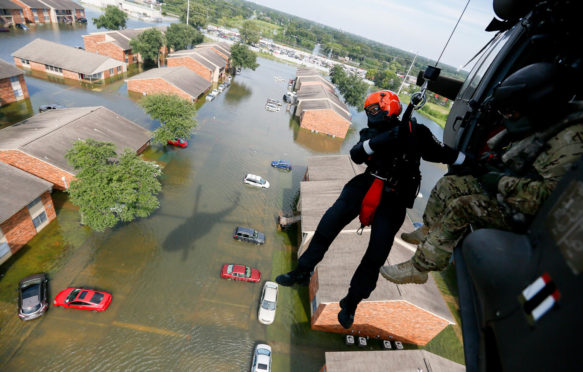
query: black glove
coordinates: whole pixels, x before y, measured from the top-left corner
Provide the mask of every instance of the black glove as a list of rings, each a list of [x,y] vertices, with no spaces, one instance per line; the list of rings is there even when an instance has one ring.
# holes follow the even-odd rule
[[[472,156],[466,155],[463,163],[456,165],[450,165],[448,172],[444,175],[448,176],[449,175],[464,176],[471,175],[478,176],[484,173],[482,170],[481,164],[475,160]]]
[[[498,172],[489,172],[484,174],[479,177],[479,181],[481,185],[489,194],[493,195],[498,192],[498,184],[500,180],[506,174]]]

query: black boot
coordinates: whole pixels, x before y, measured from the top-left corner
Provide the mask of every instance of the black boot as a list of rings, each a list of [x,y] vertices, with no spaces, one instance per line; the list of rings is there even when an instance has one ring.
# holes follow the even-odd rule
[[[342,310],[338,314],[338,320],[341,325],[346,329],[348,329],[352,327],[354,321],[354,317],[356,309],[360,301],[357,297],[353,295],[349,291],[349,293],[345,298],[341,299],[339,304]]]
[[[304,285],[308,285],[310,278],[310,272],[305,271],[298,268],[285,274],[282,274],[276,277],[275,281],[279,284],[283,286],[291,286],[295,284]]]

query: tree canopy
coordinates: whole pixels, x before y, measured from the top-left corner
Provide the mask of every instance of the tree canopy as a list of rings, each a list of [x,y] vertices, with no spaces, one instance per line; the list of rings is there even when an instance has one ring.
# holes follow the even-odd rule
[[[92,18],[94,25],[98,28],[105,28],[111,30],[117,30],[126,28],[126,22],[128,17],[126,13],[115,6],[111,5],[108,5],[105,10],[104,14],[96,18]]]
[[[166,45],[174,50],[181,50],[186,49],[190,46],[198,44],[203,41],[203,35],[196,29],[193,26],[179,23],[172,23],[167,29],[165,34],[166,40]]]
[[[252,21],[248,20],[243,23],[243,24],[240,30],[239,29],[242,42],[246,44],[254,44],[259,42],[261,36],[259,27]]]
[[[154,131],[154,141],[158,143],[165,144],[170,140],[177,138],[189,138],[194,128],[197,124],[193,117],[196,112],[196,108],[194,104],[175,95],[169,95],[159,94],[144,97],[140,103],[151,118],[161,121],[161,126]]]
[[[238,43],[231,46],[231,59],[232,61],[231,66],[234,68],[240,67],[243,68],[249,68],[255,70],[259,66],[256,61],[257,56],[254,52],[249,49],[245,44]]]
[[[373,78],[376,86],[382,89],[387,89],[392,91],[397,92],[401,83],[401,78],[400,80],[394,71],[388,70],[382,71],[377,71]]]
[[[141,160],[132,149],[126,149],[118,158],[116,153],[114,144],[89,139],[76,141],[73,146],[66,154],[66,159],[77,171],[76,180],[72,181],[68,190],[72,203],[80,208],[81,219],[84,224],[97,231],[103,231],[114,226],[120,222],[128,222],[140,217],[147,217],[160,206],[157,196],[162,187],[158,178],[162,173],[156,163]]]
[[[363,81],[358,76],[351,74],[347,74],[340,65],[335,65],[330,72],[332,83],[336,85],[343,96],[346,103],[356,107],[360,112],[363,108],[364,100],[368,91],[368,84]]]
[[[163,33],[159,30],[155,28],[151,28],[139,34],[136,38],[130,40],[130,44],[132,51],[140,54],[143,59],[148,61],[157,62],[158,67],[160,67],[160,49],[165,45],[166,41]]]

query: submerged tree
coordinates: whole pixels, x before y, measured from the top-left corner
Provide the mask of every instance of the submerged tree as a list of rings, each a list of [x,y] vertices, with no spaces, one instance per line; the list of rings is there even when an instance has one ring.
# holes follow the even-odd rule
[[[154,131],[154,141],[163,144],[175,138],[188,138],[197,124],[193,117],[196,112],[196,108],[194,104],[186,100],[175,95],[169,95],[159,94],[144,97],[140,103],[151,118],[161,121],[161,126]]]
[[[172,23],[167,29],[165,34],[168,48],[172,48],[174,50],[182,50],[187,48],[190,46],[198,44],[203,41],[203,35],[196,29],[190,25],[183,24],[177,23]]]
[[[238,67],[245,68],[249,68],[255,70],[259,66],[256,61],[257,56],[254,52],[249,49],[246,45],[240,43],[236,43],[231,48],[231,58],[232,62],[231,65],[233,69]]]
[[[77,172],[76,180],[71,182],[68,192],[72,203],[80,208],[82,223],[97,231],[101,232],[116,225],[120,222],[128,222],[140,217],[147,217],[160,206],[157,195],[162,188],[158,177],[162,174],[157,164],[140,159],[133,150],[127,149],[118,157],[113,143],[104,142],[88,139],[76,141],[65,157]]]
[[[158,67],[160,67],[160,51],[166,42],[164,35],[161,31],[155,28],[151,28],[141,33],[135,38],[130,40],[130,45],[133,52],[141,54],[142,59],[157,62]]]
[[[105,28],[111,30],[115,30],[124,29],[126,26],[126,22],[128,17],[126,13],[115,6],[108,5],[105,10],[104,14],[96,18],[92,18],[94,25],[98,28]]]

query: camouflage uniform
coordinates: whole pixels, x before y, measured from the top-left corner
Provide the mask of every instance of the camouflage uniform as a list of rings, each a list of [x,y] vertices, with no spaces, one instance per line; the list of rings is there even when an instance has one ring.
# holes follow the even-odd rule
[[[511,218],[496,198],[486,194],[477,179],[472,176],[446,176],[439,180],[430,195],[423,219],[429,231],[424,241],[420,244],[413,258],[413,266],[420,271],[429,271],[442,270],[448,265],[453,249],[468,232],[470,225],[475,229],[486,228],[511,229]],[[578,124],[574,124],[562,130],[547,141],[545,149],[535,159],[532,166],[543,179],[537,180],[508,176],[502,177],[498,184],[498,191],[506,205],[516,212],[520,212],[528,216],[534,216],[541,205],[553,191],[561,177],[568,171],[572,163],[583,154],[583,122],[578,120]],[[512,145],[519,146],[520,142],[530,140],[527,138]]]

